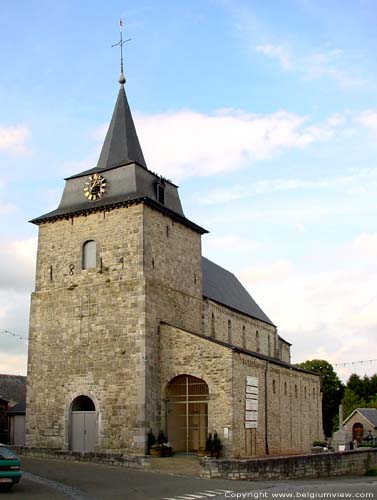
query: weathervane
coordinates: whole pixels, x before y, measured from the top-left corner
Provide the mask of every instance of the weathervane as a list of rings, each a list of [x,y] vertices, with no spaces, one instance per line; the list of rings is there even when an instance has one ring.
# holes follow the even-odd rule
[[[123,45],[128,42],[131,41],[131,38],[128,39],[123,41],[123,36],[122,32],[123,24],[122,19],[120,19],[120,41],[112,45],[112,48],[116,46],[120,46],[121,62],[121,71],[119,79],[119,84],[124,85],[126,81],[124,74],[123,61]]]

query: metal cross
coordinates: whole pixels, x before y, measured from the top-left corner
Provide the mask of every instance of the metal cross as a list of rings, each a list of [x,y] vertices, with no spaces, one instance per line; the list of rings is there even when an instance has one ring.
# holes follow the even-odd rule
[[[127,39],[128,40],[123,40],[123,32],[122,34],[123,28],[123,23],[121,18],[120,20],[120,41],[114,44],[112,44],[112,48],[116,46],[120,46],[121,60],[121,73],[119,81],[121,83],[125,83],[124,73],[123,62],[123,45],[128,42],[131,41],[131,38]]]

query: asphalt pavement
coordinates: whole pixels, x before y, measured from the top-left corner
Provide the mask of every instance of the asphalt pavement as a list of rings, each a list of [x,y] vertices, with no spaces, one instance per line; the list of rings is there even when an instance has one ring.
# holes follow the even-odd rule
[[[59,500],[63,499],[80,500],[195,500],[206,499],[217,500],[227,498],[234,499],[251,498],[255,500],[281,498],[291,498],[299,500],[314,500],[318,498],[352,498],[377,500],[377,477],[346,477],[318,480],[252,481],[209,480],[181,473],[167,472],[146,469],[142,470],[79,462],[68,462],[61,460],[42,459],[23,457],[22,462],[23,477],[19,485],[15,485],[11,493],[2,493],[0,498],[31,500]]]

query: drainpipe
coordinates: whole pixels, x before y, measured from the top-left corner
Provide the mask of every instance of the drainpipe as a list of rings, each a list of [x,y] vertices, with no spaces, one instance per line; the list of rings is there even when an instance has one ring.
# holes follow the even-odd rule
[[[266,361],[265,370],[265,449],[266,455],[269,455],[269,451],[268,432],[269,428],[268,427],[268,384],[267,380],[268,368],[268,361]]]

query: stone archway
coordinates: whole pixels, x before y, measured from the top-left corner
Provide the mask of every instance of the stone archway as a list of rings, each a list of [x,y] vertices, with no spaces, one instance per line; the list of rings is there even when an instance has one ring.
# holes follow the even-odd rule
[[[355,440],[355,438],[358,442],[359,443],[362,441],[363,437],[364,429],[362,424],[358,422],[354,424],[352,428],[353,440]]]
[[[70,410],[70,450],[77,452],[94,452],[97,438],[97,414],[95,405],[91,398],[84,395],[80,395],[73,400]]]
[[[195,451],[204,446],[208,431],[208,405],[209,391],[207,383],[203,380],[189,375],[179,375],[171,380],[166,387],[167,432],[169,441],[172,445],[174,451],[179,451],[188,453]]]

